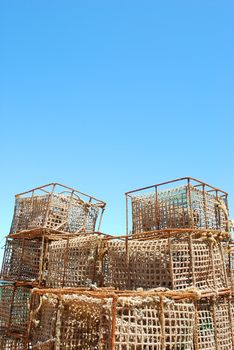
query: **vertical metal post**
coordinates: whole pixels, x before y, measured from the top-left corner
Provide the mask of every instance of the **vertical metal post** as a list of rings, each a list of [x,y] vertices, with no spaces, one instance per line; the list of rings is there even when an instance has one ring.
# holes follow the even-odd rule
[[[104,212],[105,208],[106,207],[102,208],[102,209],[99,221],[98,228],[98,232],[100,232],[101,225]]]
[[[126,194],[126,235],[127,237],[129,232],[128,231],[128,194]]]
[[[31,214],[28,218],[27,223],[27,227],[24,228],[27,229],[28,229],[28,227],[30,223],[31,220],[32,222],[33,216],[33,211],[34,197],[35,192],[33,189],[31,197],[31,211],[30,215]]]
[[[13,310],[15,297],[15,292],[17,287],[14,285],[13,284],[13,289],[11,298],[9,308],[9,312],[8,327],[8,331],[10,332],[12,317]],[[6,288],[9,287],[8,285]]]
[[[217,204],[217,222],[216,227],[217,229],[221,229],[220,224],[221,226],[221,220],[220,209]],[[216,199],[217,203],[219,203],[218,190],[215,191],[216,195]]]
[[[24,254],[25,246],[25,238],[23,238],[22,241],[22,250],[19,264],[18,269],[18,275],[17,273],[18,277],[18,280],[20,280],[20,277],[23,277],[21,276],[22,264]],[[19,241],[21,240],[20,238]]]
[[[225,203],[227,210],[228,216],[227,221],[229,220],[229,213],[228,198],[228,194],[226,194],[225,197]],[[228,232],[231,231],[230,222],[228,222],[227,223],[226,228]]]
[[[67,268],[68,261],[69,245],[69,238],[67,238],[65,253],[64,258],[64,267],[63,274],[62,287],[64,287],[65,279],[66,272]]]
[[[199,323],[198,316],[198,305],[197,301],[194,301],[195,316],[195,320],[194,335],[194,350],[199,350],[198,332]]]
[[[168,238],[169,255],[170,266],[171,282],[171,289],[174,290],[175,288],[174,277],[173,260],[173,253],[172,251],[173,247],[172,242],[172,238]]]
[[[160,226],[159,210],[158,205],[158,189],[156,185],[155,187],[155,215],[156,223],[155,221],[156,227],[156,229],[159,230]]]
[[[52,190],[51,190],[48,202],[48,206],[46,214],[44,220],[43,228],[46,228],[47,226],[47,222],[49,215],[51,202],[53,197],[54,192],[56,184],[53,184],[52,186]]]
[[[161,334],[161,348],[162,350],[166,350],[166,339],[165,328],[165,324],[164,307],[164,301],[162,296],[160,296],[160,318]]]
[[[71,191],[71,192],[69,204],[67,210],[66,221],[66,225],[68,222],[68,213],[72,203],[72,199],[74,192],[74,190]]]
[[[127,277],[127,286],[129,290],[131,285],[130,280],[130,274],[129,257],[129,239],[128,234],[129,236],[128,218],[128,196],[126,193],[126,236],[125,240],[126,256],[126,264],[128,276]]]
[[[191,219],[192,224],[192,228],[194,228],[194,220],[193,213],[192,202],[191,193],[191,189],[190,178],[187,179],[188,183],[187,186],[188,192],[190,212],[190,218],[189,222]]]
[[[205,224],[207,230],[208,227],[207,213],[206,198],[205,185],[204,184],[202,185],[203,191],[203,200],[205,219]]]
[[[43,234],[41,241],[41,251],[40,255],[39,270],[39,283],[40,285],[43,279],[43,269],[44,265],[45,249],[45,237]]]
[[[192,233],[189,233],[189,244],[190,260],[190,264],[192,276],[192,282],[194,287],[196,287],[196,280],[194,264],[194,255],[193,244]]]
[[[115,348],[115,342],[116,326],[117,309],[117,304],[118,296],[113,296],[112,301],[112,328],[110,346],[110,350],[114,350]]]

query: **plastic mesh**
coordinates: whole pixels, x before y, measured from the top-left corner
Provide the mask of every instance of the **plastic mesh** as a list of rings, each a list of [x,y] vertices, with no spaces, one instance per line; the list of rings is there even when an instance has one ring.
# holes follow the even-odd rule
[[[226,230],[227,226],[227,218],[223,210],[218,207],[219,203],[214,195],[202,191],[194,187],[190,187],[190,191],[188,190],[188,186],[181,186],[179,187],[163,191],[153,192],[148,194],[131,196],[132,200],[132,233],[138,233],[167,228],[205,228]],[[219,198],[219,201],[225,206],[223,199]]]
[[[46,280],[47,287],[69,287],[88,286],[92,283],[95,283],[98,277],[97,274],[98,273],[96,264],[98,257],[98,247],[102,237],[95,235],[90,236],[82,236],[68,240],[52,242],[49,247],[48,264],[48,274]]]
[[[4,257],[3,261],[1,274],[4,279],[9,280],[30,281],[34,280],[38,280],[39,276],[40,265],[40,261],[43,248],[41,239],[7,239],[5,249]]]

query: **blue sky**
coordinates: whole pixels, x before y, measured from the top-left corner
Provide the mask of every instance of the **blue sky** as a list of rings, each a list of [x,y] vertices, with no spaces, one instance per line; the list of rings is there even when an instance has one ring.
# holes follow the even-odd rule
[[[1,162],[0,203],[0,227],[1,237],[8,233],[13,211],[14,194],[33,187],[53,181],[61,182],[96,196],[108,202],[102,229],[113,234],[125,233],[125,204],[124,193],[128,190],[174,178],[188,175],[202,179],[229,192],[231,213],[234,214],[233,200],[234,196],[233,174],[234,170],[233,143],[234,109],[234,1],[69,1],[55,1],[1,0],[0,5],[0,112],[1,119],[0,138]]]

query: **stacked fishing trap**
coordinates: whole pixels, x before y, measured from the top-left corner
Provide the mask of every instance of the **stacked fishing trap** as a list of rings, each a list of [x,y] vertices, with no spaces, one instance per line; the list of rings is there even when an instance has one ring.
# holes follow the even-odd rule
[[[229,220],[227,193],[194,178],[184,178],[126,193],[126,211],[127,235],[116,237],[100,233],[100,224],[106,203],[75,190],[56,184],[48,185],[17,196],[13,221],[10,234],[7,238],[1,276],[0,297],[0,349],[15,350],[22,349],[47,350],[234,350],[234,306],[233,281],[234,249],[231,242],[231,224]]]
[[[39,187],[16,196],[14,214],[10,234],[7,236],[1,274],[0,291],[0,349],[14,350],[23,349],[27,349],[31,347],[29,340],[30,307],[32,290],[34,287],[43,288],[46,283],[48,272],[48,253],[50,245],[63,241],[69,242],[72,237],[81,236],[94,233],[97,225],[99,230],[105,206],[104,202],[74,189],[55,183]],[[66,278],[62,274],[61,279]]]

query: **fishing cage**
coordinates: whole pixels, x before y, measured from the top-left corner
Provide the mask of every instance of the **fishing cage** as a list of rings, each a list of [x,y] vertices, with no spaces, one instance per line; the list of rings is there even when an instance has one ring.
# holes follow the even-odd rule
[[[0,350],[25,350],[29,348],[24,340],[24,339],[6,335],[2,334],[0,334]]]
[[[106,203],[79,191],[57,183],[52,183],[16,195],[14,215],[10,232],[12,234],[20,231],[33,230],[39,228],[43,228],[71,233],[88,232],[94,232],[97,223],[99,232],[103,213]]]
[[[88,287],[92,284],[100,285],[101,271],[100,272],[101,266],[100,256],[103,239],[103,236],[96,234],[90,236],[85,235],[72,238],[67,238],[63,240],[58,240],[50,243],[48,250],[48,261],[46,281],[46,286],[55,288],[62,287],[77,287],[84,286]]]
[[[36,238],[32,239],[24,238],[14,238],[16,239],[7,238],[5,248],[1,272],[1,278],[5,280],[14,281],[36,281],[41,282],[43,277],[43,272],[45,260],[45,253],[46,241],[42,238]]]
[[[126,199],[127,235],[130,231],[132,234],[170,228],[185,228],[208,229],[230,231],[228,215],[228,194],[221,190],[194,178],[187,177],[127,192]],[[132,225],[129,224],[129,213],[131,213],[132,219]]]
[[[31,287],[27,285],[20,285],[14,284],[7,282],[1,282],[0,287],[0,333],[13,334],[24,335],[27,331],[28,324],[29,320],[29,307]]]
[[[134,289],[138,288],[149,289],[161,287],[177,290],[186,288],[192,286],[204,291],[215,290],[220,290],[228,288],[228,281],[226,271],[226,267],[224,259],[223,244],[218,237],[211,237],[205,232],[184,232],[180,234],[171,232],[168,236],[163,231],[161,235],[150,237],[150,236],[139,239],[133,237],[126,242],[125,239],[110,239],[105,242],[105,253],[103,257],[103,264],[104,286],[122,289]]]
[[[197,336],[196,341],[199,350],[227,350],[234,348],[234,300],[227,292],[226,295],[218,295],[206,298],[203,298],[196,303],[197,326],[196,333]]]
[[[118,350],[135,349],[139,350],[152,349],[158,350],[165,349],[174,349],[193,350],[194,321],[195,317],[193,301],[187,300],[196,293],[190,292],[178,296],[174,293],[168,296],[167,292],[154,292],[146,294],[135,292],[115,293],[111,291],[93,292],[78,291],[74,290],[63,292],[59,290],[36,291],[33,295],[37,298],[40,293],[40,307],[37,306],[38,300],[35,304],[30,329],[30,339],[32,343],[32,349],[43,349],[95,350]]]

